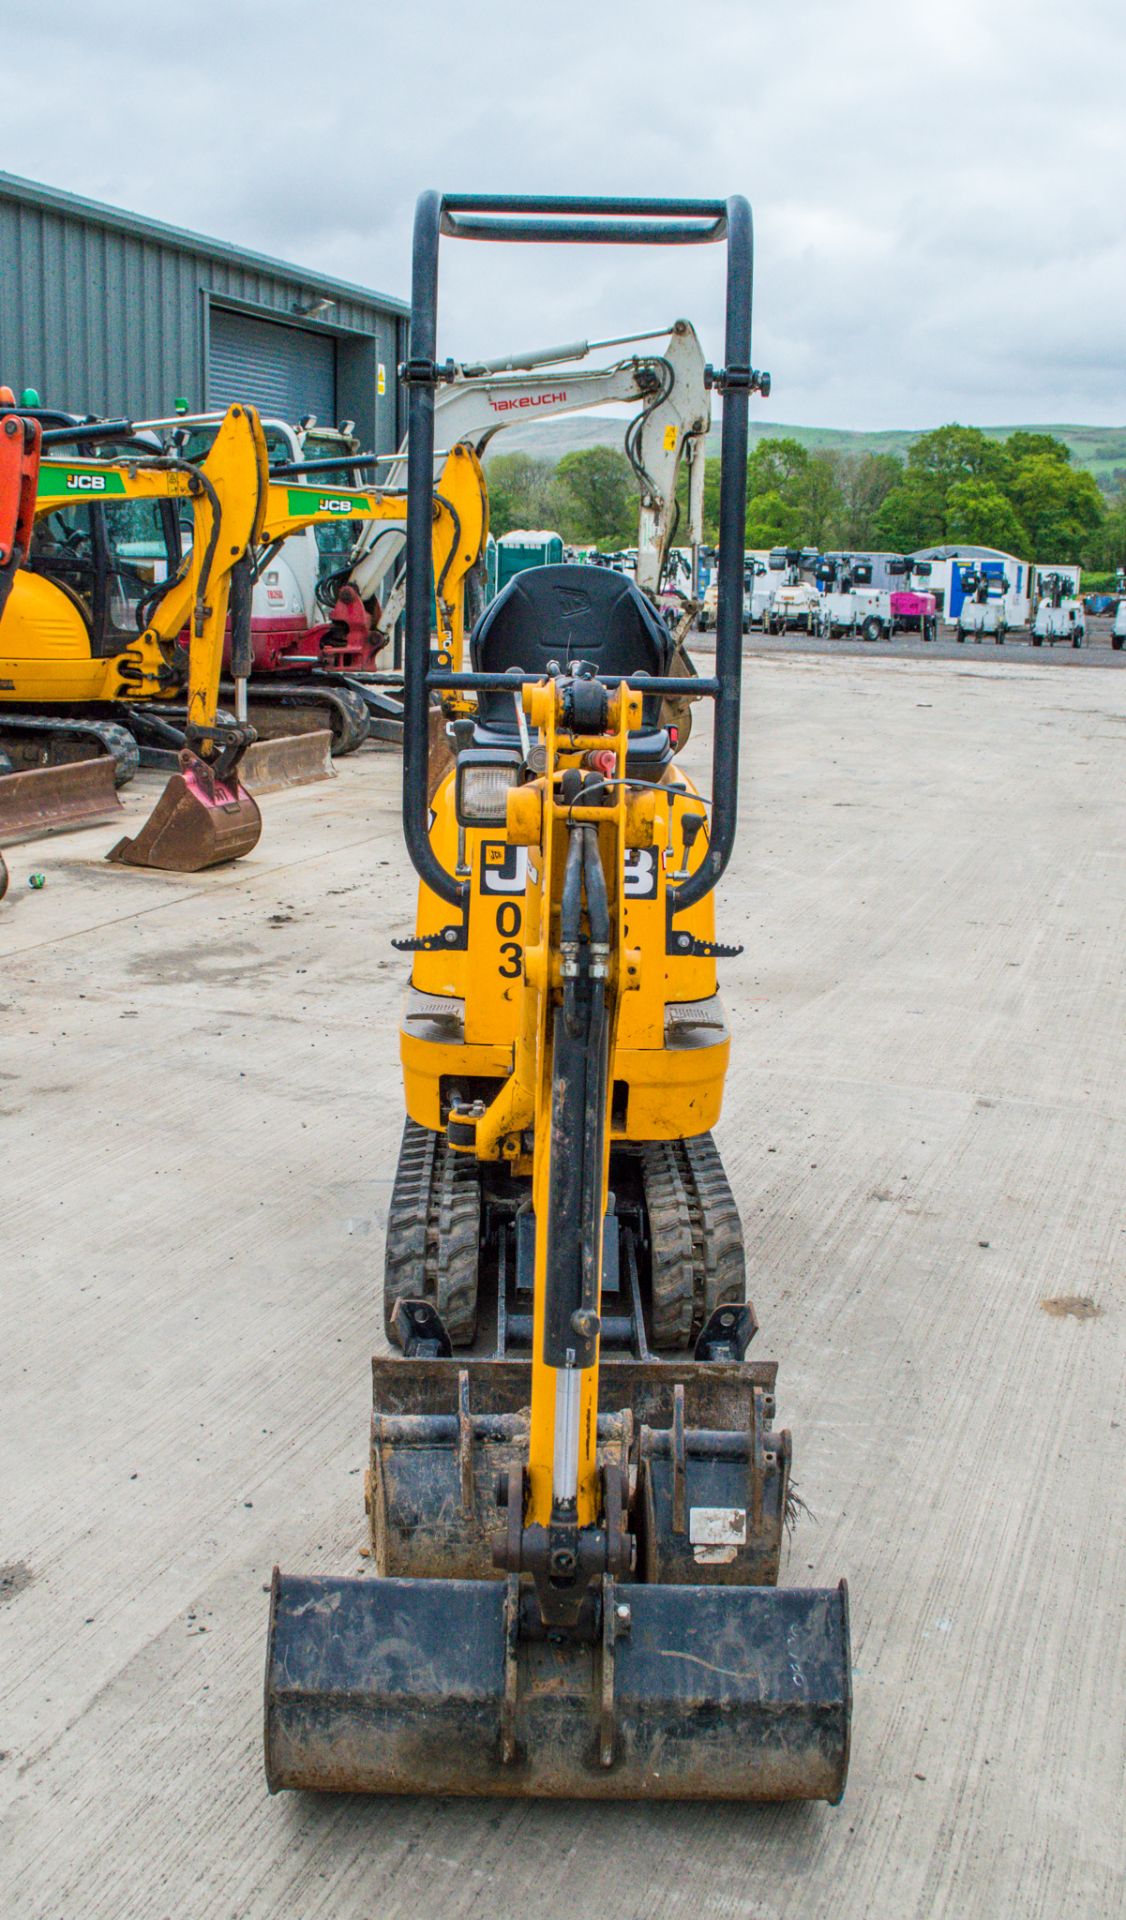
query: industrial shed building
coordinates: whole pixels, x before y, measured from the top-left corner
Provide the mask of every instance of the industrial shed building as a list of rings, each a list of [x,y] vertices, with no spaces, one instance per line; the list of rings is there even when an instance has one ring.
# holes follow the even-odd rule
[[[312,413],[323,425],[351,419],[364,446],[381,453],[400,443],[405,419],[396,370],[406,351],[407,306],[388,296],[0,172],[0,382],[20,391],[33,386],[46,406],[105,416],[138,418],[164,416],[182,399],[193,413],[241,400],[293,423]]]

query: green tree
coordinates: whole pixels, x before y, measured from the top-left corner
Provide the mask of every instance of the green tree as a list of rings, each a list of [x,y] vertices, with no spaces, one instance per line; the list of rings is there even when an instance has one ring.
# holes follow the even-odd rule
[[[948,542],[990,546],[1018,555],[1029,553],[1029,538],[1012,504],[999,485],[983,476],[960,480],[950,487],[947,497],[945,537]]]
[[[991,481],[1003,488],[1010,469],[1009,455],[1002,444],[991,439],[979,429],[951,423],[920,436],[910,447],[907,460],[908,474],[924,476],[934,485],[944,503],[951,486],[969,479]]]
[[[834,456],[836,482],[840,498],[839,522],[832,543],[843,549],[855,552],[879,545],[876,529],[876,516],[891,492],[902,482],[904,470],[902,463],[894,454],[863,453],[856,455],[845,454]]]
[[[719,523],[720,476],[721,462],[717,456],[706,458],[703,494],[703,506],[704,540],[713,545],[718,541]]]
[[[760,549],[778,546],[800,546],[808,543],[805,528],[805,516],[801,508],[788,502],[779,489],[773,488],[756,494],[748,501],[745,528],[745,543],[748,548]]]
[[[567,540],[594,544],[607,551],[637,542],[639,504],[637,481],[624,453],[609,446],[596,446],[566,454],[556,467],[554,499],[559,530]]]
[[[824,545],[832,542],[842,515],[842,501],[834,457],[825,453],[813,453],[791,437],[761,439],[748,462],[747,487],[746,545],[755,547],[778,544]],[[772,537],[763,537],[771,527],[778,529]]]
[[[552,523],[554,512],[554,465],[549,461],[537,459],[524,452],[493,455],[487,462],[487,481],[489,496],[491,532],[497,537],[518,528],[537,528]]]
[[[1005,450],[1014,465],[1030,457],[1043,456],[1067,465],[1071,462],[1071,451],[1067,444],[1056,436],[1046,433],[1018,430],[1008,435],[1004,443]]]
[[[1124,477],[1111,497],[1098,528],[1089,535],[1084,545],[1082,560],[1084,567],[1099,570],[1115,570],[1126,565],[1126,477]]]
[[[748,461],[747,474],[747,491],[749,499],[760,493],[776,491],[784,497],[793,498],[800,490],[807,476],[812,457],[808,450],[791,437],[762,438],[755,447]]]
[[[1031,538],[1031,554],[1040,562],[1077,562],[1104,520],[1103,500],[1093,476],[1085,471],[1077,471],[1051,453],[1037,452],[1022,458],[1012,474],[1008,494]],[[1047,439],[1051,436],[1024,435],[1024,439]]]
[[[908,469],[900,483],[887,493],[873,517],[873,544],[886,551],[897,553],[909,553],[920,547],[941,543],[946,539],[945,495],[930,476]]]

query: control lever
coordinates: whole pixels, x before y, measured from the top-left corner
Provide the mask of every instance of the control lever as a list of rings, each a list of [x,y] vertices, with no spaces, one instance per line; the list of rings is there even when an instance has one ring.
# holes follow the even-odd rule
[[[683,881],[689,877],[689,862],[693,846],[700,831],[705,824],[705,817],[703,813],[691,813],[685,812],[682,816],[681,826],[682,834],[682,858],[681,867],[669,876],[674,881]]]

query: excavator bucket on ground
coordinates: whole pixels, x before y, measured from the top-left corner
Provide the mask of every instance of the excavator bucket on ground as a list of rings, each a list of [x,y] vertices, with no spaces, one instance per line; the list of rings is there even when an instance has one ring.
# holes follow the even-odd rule
[[[238,859],[256,847],[262,828],[260,809],[235,772],[221,779],[205,761],[186,748],[180,755],[180,772],[172,775],[147,822],[135,837],[122,837],[106,857],[119,864],[177,872],[197,872]]]
[[[515,1583],[305,1578],[275,1574],[271,1600],[271,1666],[267,1708],[267,1783],[277,1788],[534,1797],[705,1800],[841,1799],[847,1770],[849,1706],[846,1591],[604,1584],[600,1633],[589,1641],[558,1643],[521,1635]]]
[[[69,830],[107,820],[122,810],[115,783],[115,761],[107,754],[91,758],[0,774],[0,844],[53,832]]]
[[[332,733],[325,728],[306,733],[268,738],[259,737],[245,752],[239,766],[239,774],[245,788],[257,796],[334,778],[332,762]]]
[[[851,1697],[846,1587],[778,1588],[784,1530],[795,1517],[789,1433],[776,1427],[776,1367],[745,1359],[754,1332],[737,1206],[713,1140],[730,1047],[716,976],[713,896],[733,848],[737,810],[744,526],[750,365],[751,226],[747,203],[496,199],[425,196],[416,211],[410,378],[403,813],[407,846],[422,883],[401,1044],[408,1114],[387,1224],[384,1318],[399,1355],[374,1360],[368,1508],[373,1575],[355,1578],[273,1573],[265,1678],[265,1767],[269,1788],[583,1798],[840,1801],[848,1768]],[[539,567],[517,575],[474,625],[469,673],[430,660],[427,512],[433,463],[438,234],[483,240],[729,241],[722,441],[716,671],[692,690],[715,703],[710,804],[678,764],[660,702],[679,692],[667,627],[632,580],[598,566]],[[453,726],[454,765],[431,793],[427,700],[437,690],[477,704]],[[495,1351],[482,1357],[486,1316],[495,1316]]]

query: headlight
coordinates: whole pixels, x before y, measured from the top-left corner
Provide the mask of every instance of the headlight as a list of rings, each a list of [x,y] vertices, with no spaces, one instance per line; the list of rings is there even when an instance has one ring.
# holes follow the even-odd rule
[[[458,757],[456,779],[456,813],[459,826],[504,826],[506,819],[508,792],[518,783],[521,766],[519,755],[502,756],[486,749],[469,749]]]

